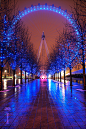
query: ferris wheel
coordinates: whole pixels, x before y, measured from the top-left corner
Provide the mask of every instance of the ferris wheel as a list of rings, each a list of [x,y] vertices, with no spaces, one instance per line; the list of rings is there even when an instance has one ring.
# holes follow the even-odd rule
[[[42,32],[44,31],[44,32],[46,36],[46,41],[49,53],[51,51],[54,44],[55,44],[56,40],[59,35],[60,32],[62,32],[64,25],[64,24],[66,21],[66,19],[59,14],[56,14],[56,13],[44,10],[39,10],[41,11],[37,11],[30,14],[23,17],[22,19],[27,29],[27,27],[28,27],[31,34],[31,41],[33,44],[34,48],[37,52],[37,54],[39,49],[40,43],[41,39],[42,41],[41,36]],[[47,58],[47,54],[45,51],[45,55]]]
[[[28,15],[24,16],[24,18],[22,18],[23,21],[27,28],[27,25],[31,34],[31,41],[33,44],[34,50],[36,51],[37,55],[37,61],[40,60],[41,66],[41,70],[43,70],[42,73],[44,73],[44,70],[46,66],[45,67],[45,63],[48,59],[49,61],[49,54],[52,50],[52,49],[55,44],[56,40],[59,35],[60,32],[62,32],[64,24],[66,21],[67,20],[60,15],[61,14],[56,14],[56,13],[44,10],[40,10],[40,11],[33,12],[31,15],[30,13],[28,18]],[[28,25],[27,23],[28,20]],[[45,36],[47,37],[44,37]]]

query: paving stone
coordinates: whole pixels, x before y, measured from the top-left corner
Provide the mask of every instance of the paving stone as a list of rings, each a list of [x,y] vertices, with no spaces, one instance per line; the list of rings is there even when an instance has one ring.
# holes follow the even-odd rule
[[[57,82],[53,82],[51,79],[51,89],[49,86],[49,80],[35,80],[29,83],[21,85],[21,92],[18,92],[18,87],[16,87],[16,93],[15,91],[15,87],[9,87],[10,91],[6,92],[6,96],[4,96],[4,93],[0,93],[0,129],[85,129],[86,127],[86,94],[83,92],[76,90],[77,86],[72,87],[72,92],[69,85],[64,86],[64,84],[60,83],[56,85]],[[5,110],[4,112],[5,107],[10,107],[11,109],[11,111],[9,111],[9,115],[8,120],[9,118],[9,124],[6,124],[7,119],[6,114]],[[74,83],[74,85],[78,85],[78,89],[79,88],[82,86],[80,84]],[[38,83],[39,81],[39,86],[37,85]],[[62,85],[62,87],[59,86]]]

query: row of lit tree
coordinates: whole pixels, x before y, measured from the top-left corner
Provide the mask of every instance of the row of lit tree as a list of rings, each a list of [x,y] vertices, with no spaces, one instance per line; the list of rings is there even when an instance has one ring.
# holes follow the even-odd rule
[[[73,6],[71,10],[72,12],[72,16],[75,20],[75,22],[76,22],[78,26],[78,30],[80,34],[79,40],[78,41],[77,35],[72,26],[68,23],[65,24],[65,28],[64,28],[62,33],[60,33],[59,38],[58,38],[54,47],[51,54],[50,55],[50,61],[47,62],[47,70],[55,74],[55,73],[59,73],[60,71],[60,82],[61,80],[61,71],[64,70],[64,84],[65,82],[65,71],[68,66],[70,70],[70,84],[72,87],[72,76],[71,71],[74,66],[80,63],[83,67],[83,77],[84,89],[86,89],[85,71],[86,52],[86,1],[84,0],[80,1],[82,0],[75,0],[74,3],[74,8]]]
[[[12,22],[15,17],[16,14],[14,13],[18,12],[15,8],[16,5],[15,0],[14,1],[10,0],[2,0],[1,3],[1,8],[0,25],[0,90],[4,89],[3,88],[2,83],[2,73],[3,67],[6,65],[7,61],[13,70],[13,86],[15,86],[15,69],[19,67],[21,71],[21,85],[22,83],[22,70],[26,71],[25,72],[25,83],[26,81],[26,72],[28,72],[28,74],[32,73],[32,77],[38,70],[38,65],[36,57],[36,55],[33,49],[33,45],[30,40],[31,38],[30,34],[27,28],[26,30],[25,27],[22,22],[22,21],[19,20],[12,29],[12,32],[10,36],[9,28],[12,26],[13,23]]]

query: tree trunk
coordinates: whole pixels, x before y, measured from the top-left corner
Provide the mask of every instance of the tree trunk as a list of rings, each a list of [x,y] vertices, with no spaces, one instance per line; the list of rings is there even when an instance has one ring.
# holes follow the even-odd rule
[[[72,79],[71,68],[70,69],[70,86],[72,86]]]
[[[25,84],[26,82],[26,70],[25,72]]]
[[[28,83],[29,81],[29,73],[28,75]]]
[[[15,70],[13,70],[13,86],[15,86]]]
[[[56,81],[58,78],[58,73],[56,73]]]
[[[55,72],[54,74],[54,81],[55,79]]]
[[[57,73],[55,73],[55,78],[57,81]]]
[[[61,71],[60,73],[60,83],[61,81]]]
[[[84,90],[86,90],[86,86],[85,75],[85,66],[84,55],[83,56],[83,78]]]
[[[82,49],[82,53],[83,65],[83,78],[84,90],[86,90],[86,86],[85,75],[85,62],[84,55],[85,57],[84,51],[83,47],[84,48],[83,35],[82,37],[82,47],[83,45]]]
[[[21,85],[22,83],[22,69],[21,71]]]
[[[64,71],[64,86],[65,84],[65,69]]]
[[[33,73],[31,73],[31,80],[33,80]]]
[[[2,81],[2,73],[3,67],[0,67],[0,90],[3,90]]]
[[[58,82],[59,80],[59,72],[58,74]]]

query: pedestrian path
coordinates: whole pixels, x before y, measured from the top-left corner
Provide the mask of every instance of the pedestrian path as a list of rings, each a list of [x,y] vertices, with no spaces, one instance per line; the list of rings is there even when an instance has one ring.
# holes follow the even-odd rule
[[[69,85],[70,82],[67,82],[65,86],[64,85],[63,83],[53,82],[51,85],[51,80],[49,80],[49,84],[50,84],[49,88],[50,94],[54,102],[55,107],[56,107],[59,114],[59,119],[60,117],[61,122],[65,129],[86,129],[86,90],[84,93],[84,91],[82,92],[77,90],[77,89],[81,89],[83,86],[77,83],[73,83],[73,85],[71,88]]]
[[[77,83],[73,83],[73,85],[74,86],[70,87],[68,82],[64,87],[64,84],[56,81],[56,82],[50,79],[49,80],[45,79],[38,79],[40,80],[35,80],[26,84],[21,85],[23,86],[13,87],[9,87],[9,91],[1,93],[0,94],[0,129],[86,129],[86,92],[82,92],[75,89],[78,89],[82,87],[82,86]]]

